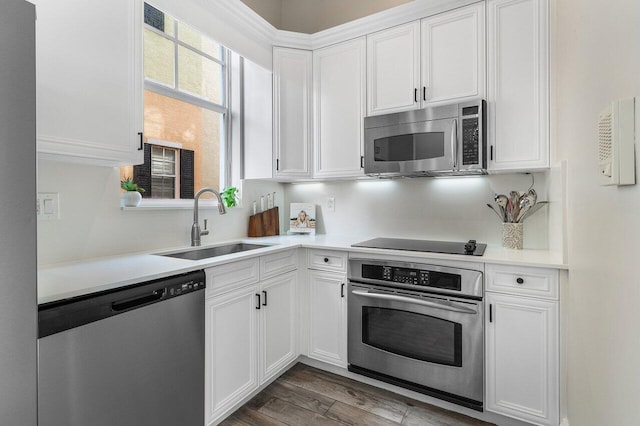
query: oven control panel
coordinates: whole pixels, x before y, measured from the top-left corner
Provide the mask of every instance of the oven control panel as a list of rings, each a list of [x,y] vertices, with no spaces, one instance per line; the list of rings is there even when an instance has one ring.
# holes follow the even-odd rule
[[[408,268],[367,264],[362,264],[362,278],[417,286],[437,288],[460,291],[461,289],[461,276],[459,275],[435,271]]]

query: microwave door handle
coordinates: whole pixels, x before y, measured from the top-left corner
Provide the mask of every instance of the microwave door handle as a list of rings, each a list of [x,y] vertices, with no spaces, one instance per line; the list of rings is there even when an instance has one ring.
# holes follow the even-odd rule
[[[407,297],[389,294],[373,293],[357,290],[352,290],[352,294],[369,298],[408,303],[439,309],[460,313],[471,314],[477,314],[477,311],[473,309],[462,307],[456,307],[454,306]]]
[[[453,169],[457,171],[458,165],[458,143],[457,138],[458,140],[457,133],[457,120],[455,119],[454,118],[452,126],[451,139],[451,143],[453,158]]]

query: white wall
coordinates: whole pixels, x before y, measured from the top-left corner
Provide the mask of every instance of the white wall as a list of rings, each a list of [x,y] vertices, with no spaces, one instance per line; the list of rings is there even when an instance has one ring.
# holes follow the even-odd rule
[[[501,245],[502,226],[500,220],[485,204],[493,202],[494,193],[506,193],[511,190],[527,190],[531,182],[531,176],[521,174],[463,178],[448,178],[438,179],[428,178],[296,184],[286,185],[286,205],[292,202],[316,203],[317,209],[318,233],[367,237],[380,237],[384,236],[465,241],[471,239],[494,245]],[[548,248],[548,219],[549,207],[545,207],[525,222],[524,238],[525,248]],[[535,187],[541,201],[547,199],[547,175],[538,172],[535,176]],[[327,197],[335,197],[335,212],[328,211],[326,207]]]
[[[190,231],[193,218],[193,208],[178,210],[120,210],[120,194],[119,169],[54,162],[40,160],[38,174],[38,192],[59,192],[61,219],[38,222],[38,261],[40,265],[151,250],[190,245]],[[249,208],[231,208],[226,215],[219,215],[216,208],[201,208],[200,216],[201,228],[203,219],[209,219],[210,235],[202,237],[202,245],[211,244],[217,241],[247,237]],[[242,191],[245,199],[257,199],[258,195],[276,191],[280,206],[284,196],[282,185],[268,182],[253,182],[243,185]],[[209,193],[201,199],[212,197]]]
[[[638,261],[640,257],[640,186],[624,187],[602,187],[598,185],[597,160],[597,114],[612,100],[640,95],[640,2],[636,0],[564,0],[554,2],[556,22],[552,32],[553,94],[553,145],[555,158],[568,160],[568,246],[570,259],[568,358],[568,413],[571,426],[596,426],[605,425],[628,426],[640,424],[640,334],[637,329],[640,322],[640,284]]]

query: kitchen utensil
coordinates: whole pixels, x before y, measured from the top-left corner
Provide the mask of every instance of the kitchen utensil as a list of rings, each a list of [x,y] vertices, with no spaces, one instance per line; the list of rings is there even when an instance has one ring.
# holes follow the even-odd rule
[[[504,195],[500,194],[495,196],[494,200],[498,205],[499,206],[502,213],[502,220],[503,222],[507,222],[507,213],[506,209],[508,202],[508,197]]]
[[[537,202],[534,206],[530,207],[526,213],[521,217],[521,221],[535,213],[537,211],[545,205],[548,204],[548,201],[539,201],[541,202]]]
[[[501,221],[502,220],[503,220],[504,215],[500,215],[502,214],[491,205],[492,204],[487,203],[486,205],[494,212],[497,214]]]
[[[511,209],[511,217],[509,221],[510,223],[516,222],[516,218],[518,217],[520,209],[520,196],[519,192],[515,191],[511,191],[509,196],[509,200],[511,204],[512,208]]]
[[[532,206],[530,202],[530,200],[526,195],[522,197],[521,197],[519,205],[520,206],[518,215],[517,216],[515,221],[516,223],[520,223],[523,218]]]

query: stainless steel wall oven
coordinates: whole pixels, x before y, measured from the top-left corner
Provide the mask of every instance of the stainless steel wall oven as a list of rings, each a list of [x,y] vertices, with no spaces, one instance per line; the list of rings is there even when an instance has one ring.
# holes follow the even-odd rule
[[[405,262],[351,259],[348,289],[348,354],[349,370],[477,410],[483,411],[484,334],[483,329],[483,276],[481,271]]]

